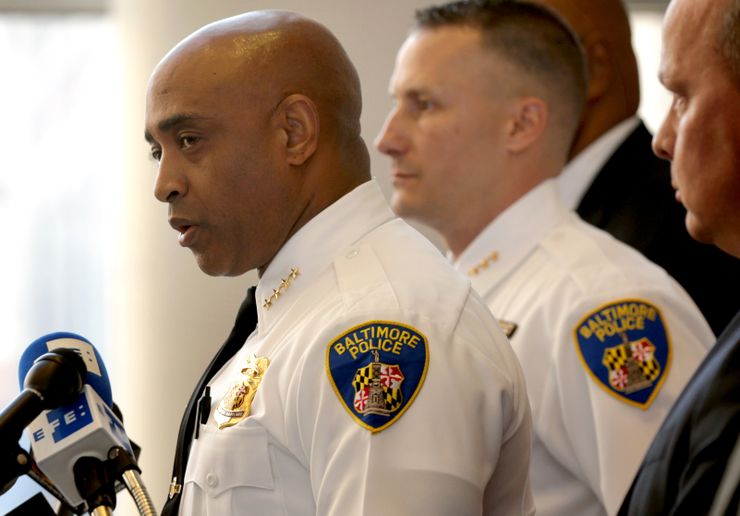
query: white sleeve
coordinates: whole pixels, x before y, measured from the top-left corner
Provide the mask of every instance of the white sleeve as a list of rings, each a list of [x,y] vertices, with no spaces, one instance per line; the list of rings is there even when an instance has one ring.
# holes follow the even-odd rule
[[[704,356],[714,337],[696,307],[679,297],[652,292],[631,292],[618,297],[585,300],[578,309],[570,311],[557,333],[560,350],[554,354],[556,382],[560,391],[564,423],[571,449],[575,452],[582,479],[588,484],[610,514],[616,514],[648,447],[666,415]]]
[[[294,425],[310,474],[318,514],[330,516],[385,514],[390,515],[427,514],[457,516],[488,514],[533,514],[528,482],[528,466],[531,437],[531,423],[523,377],[513,351],[484,306],[468,301],[451,336],[440,334],[435,322],[417,314],[397,313],[355,314],[314,340],[296,372],[287,397],[298,400],[287,415],[288,425]],[[428,362],[423,376],[416,378],[412,361],[417,359],[421,339],[415,343],[414,356],[380,351],[374,359],[371,351],[340,363],[332,355],[332,346],[347,349],[360,335],[387,334],[393,325],[425,338]],[[393,409],[389,415],[361,415],[357,410],[364,402],[351,396],[368,381],[368,365],[373,360],[407,384],[402,405],[396,406],[399,397],[387,385],[384,393]],[[393,338],[384,350],[393,349]]]

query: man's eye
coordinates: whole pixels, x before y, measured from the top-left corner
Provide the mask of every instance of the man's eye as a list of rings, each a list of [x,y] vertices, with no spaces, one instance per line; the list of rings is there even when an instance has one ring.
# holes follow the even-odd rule
[[[433,106],[434,105],[432,101],[427,99],[419,98],[421,99],[417,99],[416,103],[416,107],[418,111],[426,111],[430,110]]]
[[[673,94],[673,100],[674,108],[678,113],[682,113],[686,108],[687,99],[683,95]]]
[[[193,146],[198,140],[198,138],[193,136],[181,136],[179,139],[180,148],[184,150],[187,150]]]
[[[161,149],[153,147],[150,151],[150,155],[152,159],[158,162],[161,160],[162,153]]]

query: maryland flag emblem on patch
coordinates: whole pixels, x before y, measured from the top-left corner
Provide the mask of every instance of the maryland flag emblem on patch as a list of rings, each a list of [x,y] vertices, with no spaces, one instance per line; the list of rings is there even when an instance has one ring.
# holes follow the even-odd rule
[[[660,365],[655,358],[655,347],[648,338],[643,338],[637,341],[626,341],[614,347],[605,349],[602,362],[609,369],[609,381],[612,387],[620,392],[629,393],[650,387],[660,375],[661,369]]]
[[[396,422],[412,403],[422,386],[428,366],[429,357],[426,337],[414,328],[397,322],[381,321],[370,321],[348,330],[330,342],[327,348],[327,371],[332,387],[347,411],[360,425],[373,432],[379,432]]]
[[[353,386],[355,391],[354,406],[357,412],[363,415],[368,414],[375,414],[387,416],[402,406],[403,396],[400,387],[404,379],[400,366],[381,363],[378,351],[373,350],[374,361],[368,365],[358,369],[353,382]]]
[[[658,309],[650,303],[638,300],[621,300],[602,307],[586,315],[575,328],[575,340],[580,357],[591,377],[610,394],[632,405],[647,409],[657,395],[666,377],[671,357],[671,348],[668,334]]]

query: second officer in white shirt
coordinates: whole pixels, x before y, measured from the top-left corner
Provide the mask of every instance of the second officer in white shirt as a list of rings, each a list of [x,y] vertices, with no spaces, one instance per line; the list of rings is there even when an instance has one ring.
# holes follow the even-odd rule
[[[396,104],[375,144],[392,159],[393,207],[398,214],[426,223],[442,233],[455,266],[470,277],[509,336],[526,374],[536,436],[530,470],[537,514],[566,516],[615,514],[645,452],[666,413],[714,340],[711,331],[691,299],[664,271],[606,233],[584,223],[562,203],[553,179],[565,163],[585,99],[585,76],[582,55],[574,37],[558,19],[541,7],[505,0],[454,3],[419,11],[415,28],[400,50],[389,86]]]

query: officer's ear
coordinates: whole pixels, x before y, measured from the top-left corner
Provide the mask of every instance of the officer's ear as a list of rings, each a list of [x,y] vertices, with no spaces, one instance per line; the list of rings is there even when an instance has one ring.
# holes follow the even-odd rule
[[[304,95],[298,94],[292,94],[281,101],[275,111],[273,120],[281,134],[281,138],[284,145],[288,164],[295,166],[303,165],[315,152],[317,148],[320,128],[318,110],[312,100]]]
[[[583,42],[583,47],[586,57],[586,62],[588,66],[588,77],[587,98],[589,102],[593,102],[604,96],[612,85],[615,72],[613,55],[610,55],[608,41],[600,32],[596,31],[588,35]]]
[[[520,98],[512,102],[508,120],[507,133],[507,149],[513,153],[518,153],[527,149],[533,144],[539,140],[547,125],[549,116],[549,112],[547,104],[541,99],[536,97]]]

